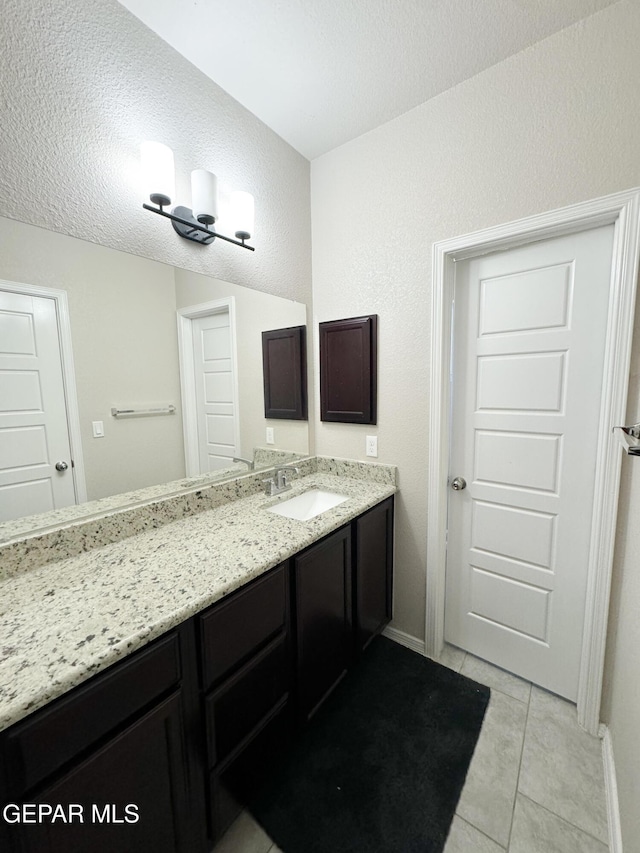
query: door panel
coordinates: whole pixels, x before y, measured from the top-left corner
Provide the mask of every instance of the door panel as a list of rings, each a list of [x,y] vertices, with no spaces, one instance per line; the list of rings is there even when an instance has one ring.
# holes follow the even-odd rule
[[[0,290],[0,522],[67,506],[76,502],[72,465],[56,308],[54,299]],[[68,467],[63,473],[56,471],[54,465],[60,461],[66,462]]]
[[[600,413],[605,335],[608,313],[613,227],[608,226],[456,263],[453,360],[451,477],[462,476],[469,482],[466,491],[450,491],[445,624],[446,640],[570,699],[577,697],[594,487],[593,474]]]
[[[558,467],[562,436],[555,435],[541,435],[483,430],[476,430],[476,439],[474,480],[488,485],[507,486],[545,492],[557,493],[558,481]]]
[[[513,276],[506,275],[499,278],[488,278],[480,282],[480,309],[479,336],[541,329],[560,328],[567,325],[572,280],[570,263],[520,272]]]

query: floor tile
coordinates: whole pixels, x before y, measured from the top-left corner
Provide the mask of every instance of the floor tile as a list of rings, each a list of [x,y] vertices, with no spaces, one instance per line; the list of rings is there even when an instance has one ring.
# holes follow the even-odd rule
[[[497,691],[493,690],[480,735],[457,808],[457,814],[503,847],[508,843],[527,713],[527,705]]]
[[[436,662],[459,673],[467,654],[465,651],[447,643],[445,643],[442,654],[437,658],[433,658]]]
[[[273,847],[273,842],[261,827],[257,823],[247,811],[241,813],[212,851],[212,853],[269,853]]]
[[[595,839],[551,812],[519,794],[516,803],[509,853],[607,853],[608,846]]]
[[[458,816],[454,817],[443,853],[485,853],[505,853],[505,848],[497,844]]]
[[[574,705],[537,687],[532,687],[518,790],[530,799],[548,809],[606,844],[608,840],[605,787],[601,743],[599,739],[590,735],[578,726]]]
[[[468,653],[461,668],[460,673],[472,679],[526,703],[529,701],[531,686],[529,682]]]

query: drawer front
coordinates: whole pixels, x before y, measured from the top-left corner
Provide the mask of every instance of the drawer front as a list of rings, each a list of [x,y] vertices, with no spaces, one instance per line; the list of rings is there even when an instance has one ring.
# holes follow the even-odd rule
[[[272,637],[284,629],[286,624],[287,604],[287,565],[283,564],[220,603],[200,617],[203,689],[207,690],[241,665],[259,648]]]
[[[207,733],[210,767],[223,761],[257,728],[276,705],[286,698],[288,692],[290,668],[287,653],[287,637],[283,632],[240,670],[206,698]]]
[[[21,795],[122,724],[159,696],[178,683],[181,677],[179,633],[172,633],[112,667],[35,714],[7,731],[2,741],[2,751],[7,757],[9,776],[13,781],[15,794]]]

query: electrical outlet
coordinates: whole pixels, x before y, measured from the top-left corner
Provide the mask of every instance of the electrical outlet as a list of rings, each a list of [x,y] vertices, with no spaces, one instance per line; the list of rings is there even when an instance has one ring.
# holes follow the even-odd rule
[[[96,438],[104,437],[105,433],[104,432],[104,425],[102,421],[93,421],[92,424],[93,433],[93,437]]]
[[[369,434],[366,438],[366,455],[370,457],[377,457],[378,455],[377,436],[369,436]]]
[[[266,430],[266,443],[269,444],[273,444],[275,443],[274,432],[274,428],[272,427],[267,427]]]

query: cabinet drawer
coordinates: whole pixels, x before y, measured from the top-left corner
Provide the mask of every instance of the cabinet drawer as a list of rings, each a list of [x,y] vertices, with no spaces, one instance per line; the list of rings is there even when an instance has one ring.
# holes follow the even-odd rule
[[[262,645],[285,627],[287,608],[287,565],[283,564],[215,606],[207,614],[200,616],[200,625],[202,652],[202,672],[203,688],[207,690],[243,663]]]
[[[206,701],[207,733],[210,767],[225,760],[258,726],[274,707],[287,696],[290,670],[287,657],[287,637],[283,632],[239,671],[208,697]]]
[[[17,724],[6,732],[2,739],[2,751],[7,757],[9,776],[13,779],[15,794],[22,794],[121,725],[156,698],[178,683],[181,677],[179,634],[173,633],[112,667],[35,714],[24,722]]]

